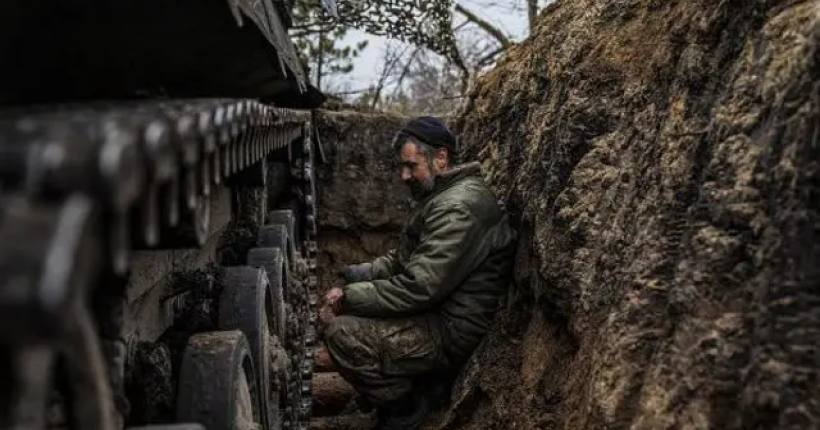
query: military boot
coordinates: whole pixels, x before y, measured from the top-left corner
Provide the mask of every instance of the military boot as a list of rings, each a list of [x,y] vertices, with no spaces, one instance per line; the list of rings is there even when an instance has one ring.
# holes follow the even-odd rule
[[[387,408],[380,407],[376,407],[376,414],[375,412],[376,423],[373,430],[384,430],[386,425],[391,417],[391,410]]]
[[[431,382],[422,384],[414,390],[412,394],[404,401],[400,402],[394,407],[390,409],[389,416],[384,425],[378,430],[417,430],[423,427],[429,417],[441,408],[445,402],[447,388],[445,384]]]
[[[373,403],[364,396],[358,393],[354,398],[355,405],[360,411],[366,414],[371,412],[376,407]]]

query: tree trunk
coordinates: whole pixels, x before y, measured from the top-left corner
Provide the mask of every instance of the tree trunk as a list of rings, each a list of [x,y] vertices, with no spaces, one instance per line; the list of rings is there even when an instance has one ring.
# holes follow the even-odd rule
[[[471,11],[456,3],[455,10],[460,13],[468,20],[472,22],[491,36],[498,41],[499,44],[506,49],[513,44],[505,34],[491,23],[481,18]]]
[[[528,21],[530,34],[534,34],[538,11],[538,0],[527,0]]]

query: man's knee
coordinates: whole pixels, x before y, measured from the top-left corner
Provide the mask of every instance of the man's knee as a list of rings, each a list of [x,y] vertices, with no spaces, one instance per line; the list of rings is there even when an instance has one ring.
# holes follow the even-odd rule
[[[324,328],[323,335],[326,344],[334,343],[338,343],[341,337],[345,337],[349,331],[350,322],[348,316],[337,316]]]
[[[368,360],[372,354],[367,353],[373,349],[369,346],[375,339],[370,339],[366,325],[366,321],[361,318],[342,315],[333,319],[327,327],[324,334],[324,342],[329,354],[336,364],[344,366],[358,364]]]

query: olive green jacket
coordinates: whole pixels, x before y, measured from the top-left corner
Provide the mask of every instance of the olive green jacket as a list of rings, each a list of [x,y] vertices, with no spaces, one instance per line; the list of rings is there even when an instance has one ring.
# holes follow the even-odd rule
[[[488,330],[503,294],[512,280],[512,271],[516,234],[495,195],[483,182],[479,163],[469,163],[452,169],[437,177],[433,192],[419,203],[409,215],[397,247],[371,263],[365,263],[364,279],[344,286],[343,313],[367,317],[394,317],[424,314],[432,314],[442,324],[444,346],[457,356],[469,355]]]

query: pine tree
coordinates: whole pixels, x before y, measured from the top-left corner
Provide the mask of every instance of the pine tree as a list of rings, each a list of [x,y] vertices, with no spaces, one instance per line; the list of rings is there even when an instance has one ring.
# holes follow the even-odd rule
[[[347,34],[348,28],[329,19],[316,0],[296,0],[294,10],[294,20],[296,24],[292,34],[303,61],[307,64],[311,72],[311,79],[316,87],[322,90],[322,85],[326,78],[350,73],[354,67],[354,61],[367,46],[367,41],[362,41],[353,45],[343,44],[341,42]]]

